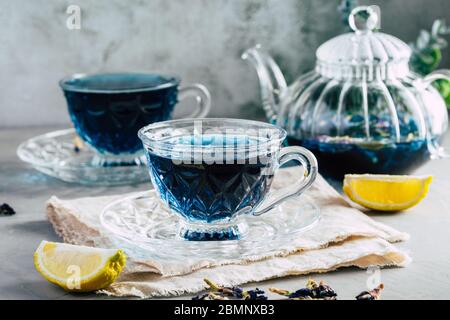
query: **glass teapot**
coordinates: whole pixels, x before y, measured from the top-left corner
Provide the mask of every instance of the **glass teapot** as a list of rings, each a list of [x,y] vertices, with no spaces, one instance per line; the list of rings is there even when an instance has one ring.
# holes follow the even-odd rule
[[[395,37],[376,31],[379,17],[373,7],[356,7],[349,17],[349,25],[355,31],[335,37],[321,45],[316,52],[316,66],[314,70],[305,74],[288,86],[280,69],[271,57],[258,45],[244,52],[242,58],[251,62],[255,68],[260,81],[262,102],[268,120],[286,129],[288,133],[288,142],[293,145],[301,145],[313,151],[319,161],[319,169],[326,177],[341,178],[347,173],[371,173],[402,174],[409,173],[432,157],[439,158],[450,156],[440,145],[448,126],[448,114],[444,100],[431,83],[438,79],[450,79],[450,70],[439,70],[423,78],[413,73],[408,66],[412,51],[407,44]]]

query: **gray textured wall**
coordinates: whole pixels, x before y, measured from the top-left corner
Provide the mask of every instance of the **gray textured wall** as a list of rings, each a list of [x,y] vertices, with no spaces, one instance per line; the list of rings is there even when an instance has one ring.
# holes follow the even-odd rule
[[[339,0],[146,0],[67,0],[0,0],[0,127],[69,123],[65,103],[56,82],[63,76],[77,72],[128,71],[155,71],[180,74],[184,83],[201,82],[209,87],[213,97],[213,116],[258,118],[262,116],[259,106],[258,84],[253,70],[239,59],[240,52],[259,41],[275,55],[289,79],[312,67],[316,47],[327,39],[344,31],[336,10]],[[413,40],[421,28],[429,28],[436,17],[445,17],[450,22],[450,2],[446,0],[375,0],[361,2],[381,5],[383,15],[382,26],[385,32],[392,33],[407,41]],[[82,10],[82,30],[67,30],[66,25],[66,9],[69,4],[78,4]],[[181,104],[180,109],[189,107]],[[447,57],[445,64],[450,64]]]

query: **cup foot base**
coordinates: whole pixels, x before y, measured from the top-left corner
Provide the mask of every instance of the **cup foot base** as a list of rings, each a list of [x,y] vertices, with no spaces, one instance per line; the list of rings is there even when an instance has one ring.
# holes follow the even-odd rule
[[[214,241],[235,240],[239,240],[241,237],[243,226],[233,225],[222,225],[215,226],[194,224],[188,223],[182,223],[179,230],[179,235],[184,239],[190,241]]]

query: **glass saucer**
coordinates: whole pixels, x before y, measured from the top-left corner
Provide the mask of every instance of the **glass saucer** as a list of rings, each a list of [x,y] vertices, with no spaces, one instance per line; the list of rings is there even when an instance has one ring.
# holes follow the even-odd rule
[[[305,195],[292,198],[264,215],[258,216],[243,215],[237,223],[244,228],[240,240],[214,241],[187,241],[179,236],[179,227],[182,220],[177,214],[171,213],[159,199],[154,189],[114,201],[105,207],[100,216],[101,225],[116,238],[145,251],[153,259],[176,261],[182,261],[188,259],[237,259],[275,252],[279,252],[306,231],[315,226],[320,219],[320,209]]]
[[[147,169],[145,165],[124,165],[106,166],[95,165],[96,151],[86,145],[81,148],[75,148],[75,140],[77,136],[74,129],[67,129],[52,132],[32,138],[24,142],[18,147],[17,154],[21,160],[30,164],[39,171],[67,182],[72,182],[90,185],[101,185],[106,186],[132,184],[150,181]],[[141,163],[145,163],[144,159]]]

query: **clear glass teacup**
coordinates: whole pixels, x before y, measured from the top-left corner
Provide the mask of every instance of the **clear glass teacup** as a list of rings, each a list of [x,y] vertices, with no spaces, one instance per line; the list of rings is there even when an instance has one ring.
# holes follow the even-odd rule
[[[173,111],[178,102],[189,97],[194,98],[197,103],[197,107],[189,117],[196,118],[202,118],[208,114],[210,107],[210,94],[206,87],[200,84],[193,84],[180,87],[180,78],[176,76],[148,73],[102,73],[98,74],[76,74],[60,80],[60,84],[67,102],[70,117],[78,134],[85,142],[96,150],[97,154],[93,161],[94,165],[103,166],[130,165],[145,163],[142,153],[142,145],[137,136],[138,130],[147,124],[171,119]]]
[[[301,147],[281,147],[286,135],[285,130],[271,124],[254,121],[234,119],[214,119],[190,119],[166,121],[152,124],[141,129],[138,134],[143,143],[152,182],[162,201],[174,212],[181,216],[180,236],[188,240],[235,240],[240,238],[244,225],[236,219],[243,214],[261,215],[273,209],[287,199],[301,194],[312,184],[316,177],[318,168],[317,160],[311,152]],[[303,171],[302,177],[296,184],[287,186],[275,192],[269,192],[275,173],[280,166],[292,160],[299,162]]]

